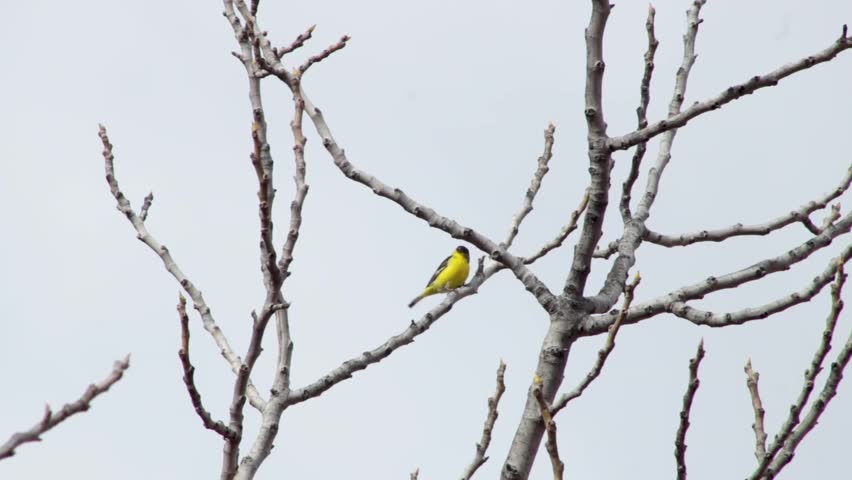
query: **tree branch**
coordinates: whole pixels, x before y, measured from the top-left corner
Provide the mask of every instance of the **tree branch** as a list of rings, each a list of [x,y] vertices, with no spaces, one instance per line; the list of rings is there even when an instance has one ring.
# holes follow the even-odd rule
[[[238,21],[231,21],[238,39],[249,38],[256,48],[252,53],[262,69],[275,75],[303,99],[305,110],[309,115],[338,167],[349,177],[367,186],[380,195],[393,200],[409,212],[429,221],[430,225],[471,243],[490,254],[492,258],[509,267],[547,309],[554,308],[555,298],[537,278],[527,269],[520,259],[509,254],[505,249],[469,228],[441,216],[408,198],[399,190],[390,188],[373,177],[355,170],[333,139],[320,111],[314,107],[305,95],[298,81],[299,77],[291,73],[275,58],[268,41],[252,17],[243,28]],[[298,390],[291,391],[286,400],[271,402],[264,414],[265,419],[273,409],[278,410],[320,394],[335,384],[349,377],[355,372],[384,358],[401,345],[410,343],[416,335],[424,331],[457,300],[471,294],[483,282],[503,266],[494,264],[481,271],[468,286],[453,293],[444,305],[440,305],[423,319],[399,335],[388,340],[383,346],[349,361],[319,381]],[[246,465],[246,474],[237,478],[249,478],[251,466],[258,464],[258,457],[253,456],[260,441],[256,441],[251,454],[242,460],[240,471]],[[229,15],[227,8],[235,5],[245,18],[243,2],[230,2],[226,0],[226,15],[236,18],[233,8]]]
[[[209,332],[234,373],[238,373],[243,362],[233,351],[221,329],[214,320],[211,311],[202,294],[181,270],[165,245],[160,244],[148,231],[142,219],[136,215],[129,202],[120,189],[114,170],[114,163],[113,146],[110,142],[105,126],[99,125],[99,134],[104,148],[103,155],[105,162],[106,180],[117,203],[117,208],[128,220],[137,232],[137,238],[146,245],[158,255],[167,271],[176,279],[188,296],[192,299],[194,308],[200,313],[205,330]],[[265,402],[250,382],[247,392],[252,405],[260,411],[264,407]]]
[[[751,398],[755,421],[752,427],[755,434],[755,453],[758,463],[762,462],[766,454],[766,445],[767,437],[764,425],[764,417],[765,411],[763,407],[758,388],[759,373],[752,369],[751,359],[749,359],[746,364],[744,370],[746,374],[746,384]]]
[[[345,47],[347,43],[351,38],[345,34],[338,42],[330,46],[320,53],[320,54],[312,56],[298,68],[298,76],[304,75],[304,74],[312,65],[321,61],[329,57],[333,53]]]
[[[272,213],[275,194],[270,146],[266,141],[266,125],[262,108],[258,107],[254,111],[254,119],[251,133],[254,149],[250,157],[256,173],[258,182],[258,208],[260,221],[261,251],[261,267],[264,277],[264,283],[268,290],[276,290],[283,280],[282,273],[276,265],[276,256],[274,244],[272,239],[273,231]],[[259,81],[257,80],[250,76],[251,81]],[[257,92],[258,99],[260,94]]]
[[[643,76],[640,85],[640,105],[636,108],[637,118],[637,130],[647,127],[647,109],[650,99],[650,84],[655,66],[654,61],[656,50],[659,44],[655,36],[654,26],[655,20],[655,9],[649,4],[646,28],[648,39],[648,47],[644,57],[645,64]],[[628,223],[632,216],[630,208],[631,194],[633,186],[638,177],[641,163],[646,151],[647,143],[643,142],[638,144],[631,162],[631,167],[627,178],[623,184],[620,208],[624,224]]]
[[[609,327],[609,332],[604,346],[598,353],[597,361],[581,382],[571,391],[562,395],[551,407],[551,411],[555,415],[571,401],[581,396],[589,385],[599,376],[606,361],[609,355],[615,347],[615,338],[634,297],[634,292],[641,280],[641,277],[637,271],[633,281],[625,286],[624,297],[621,311],[613,325]]]
[[[806,416],[785,443],[780,453],[775,459],[767,470],[767,478],[772,479],[792,460],[796,449],[805,436],[815,427],[820,417],[837,392],[840,383],[843,377],[843,372],[852,357],[852,334],[850,334],[843,348],[831,366],[831,370],[825,385],[819,396],[811,406]]]
[[[608,311],[616,302],[624,287],[629,269],[635,264],[635,253],[641,244],[645,230],[645,223],[649,217],[652,206],[655,200],[663,173],[671,158],[671,149],[677,130],[670,130],[663,136],[655,165],[649,172],[645,192],[634,216],[625,226],[624,232],[618,246],[618,255],[613,264],[599,293],[587,299],[587,309],[592,313],[602,313]],[[695,0],[687,11],[687,30],[683,37],[683,56],[682,63],[676,74],[674,91],[669,106],[669,116],[675,115],[680,111],[686,92],[689,75],[696,59],[695,46],[699,26],[702,22],[700,12],[706,0]]]
[[[814,381],[823,368],[822,366],[831,347],[831,342],[838,319],[843,307],[841,295],[846,278],[843,268],[843,262],[839,261],[834,263],[835,281],[831,288],[831,310],[826,321],[826,326],[819,345],[814,355],[809,368],[805,371],[803,387],[795,403],[791,406],[789,415],[754,473],[750,478],[754,480],[764,478],[771,480],[791,460],[797,446],[807,433],[815,424],[822,411],[833,396],[842,375],[842,370],[848,360],[848,350],[852,349],[852,336],[836,362],[832,366],[832,372],[820,397],[811,408],[807,417],[811,417],[809,427],[803,423],[797,430],[800,420],[800,415],[807,403],[814,388]],[[832,376],[836,376],[836,382],[832,384]]]
[[[519,231],[519,227],[525,218],[533,209],[533,202],[541,186],[544,176],[548,173],[549,169],[548,164],[552,157],[552,149],[554,141],[555,126],[550,122],[544,132],[545,143],[542,155],[538,158],[537,167],[526,193],[522,207],[515,215],[512,219],[507,237],[503,242],[508,249],[512,244]]]
[[[55,414],[46,404],[44,414],[41,420],[28,430],[14,433],[4,444],[0,445],[0,460],[13,456],[16,448],[25,443],[42,441],[40,436],[75,414],[89,410],[92,401],[98,396],[109,390],[111,386],[120,380],[129,366],[129,354],[124,359],[115,362],[111,373],[99,383],[90,385],[79,399],[71,403],[66,404]]]
[[[521,259],[513,255],[504,247],[495,243],[484,235],[469,227],[462,225],[451,219],[441,215],[432,209],[414,200],[398,188],[392,188],[373,176],[356,169],[347,159],[345,153],[335,141],[321,111],[310,102],[302,90],[302,97],[305,101],[305,111],[313,122],[317,132],[323,140],[323,144],[330,154],[339,170],[351,180],[368,187],[377,195],[392,201],[409,213],[429,223],[431,227],[439,229],[458,239],[469,242],[498,261],[507,266],[546,310],[555,308],[555,297],[543,282],[525,266]]]
[[[504,375],[506,367],[505,363],[501,360],[497,369],[496,382],[496,389],[494,395],[488,399],[488,412],[480,441],[476,446],[476,452],[473,461],[465,470],[462,476],[462,480],[470,480],[479,467],[480,467],[487,461],[489,457],[485,456],[491,441],[491,435],[498,416],[497,408],[500,400],[505,390]]]
[[[290,229],[283,248],[280,262],[276,264],[276,255],[272,240],[273,225],[271,219],[275,190],[273,184],[273,161],[267,139],[267,126],[262,105],[259,73],[264,71],[263,52],[276,59],[276,54],[269,44],[265,32],[259,32],[253,9],[249,10],[244,0],[224,0],[225,16],[229,19],[242,52],[242,58],[249,82],[249,95],[254,118],[252,133],[255,149],[252,159],[259,181],[259,205],[261,221],[261,257],[267,294],[260,315],[254,317],[253,328],[245,363],[240,370],[235,383],[230,412],[230,427],[241,434],[246,387],[255,363],[261,352],[263,335],[273,314],[277,317],[278,358],[269,399],[262,411],[262,422],[257,436],[248,454],[236,465],[239,454],[236,444],[225,450],[226,466],[223,470],[223,478],[251,479],[270,452],[277,433],[285,399],[289,393],[290,366],[293,348],[289,327],[288,305],[281,291],[282,282],[287,277],[300,227],[302,206],[308,190],[305,180],[304,146],[306,142],[301,130],[302,104],[295,98],[295,112],[291,127],[295,140],[294,151],[296,189],[291,207]],[[298,48],[312,33],[312,28],[294,42],[293,48]],[[237,10],[243,22],[237,17]]]
[[[603,37],[611,6],[608,0],[592,0],[592,11],[588,25],[585,31],[586,57],[585,108],[584,112],[587,123],[587,129],[590,182],[588,189],[589,201],[580,237],[576,245],[570,272],[563,287],[563,296],[575,303],[582,297],[590,270],[591,256],[602,234],[602,226],[609,200],[610,174],[612,163],[611,152],[606,148],[607,136],[602,103],[602,88],[605,65],[603,57]]]
[[[546,255],[553,250],[561,246],[567,238],[577,227],[577,223],[580,216],[585,210],[588,204],[590,191],[586,190],[577,208],[572,213],[568,223],[562,229],[556,237],[542,246],[539,250],[530,256],[523,258],[523,263],[528,266]]]
[[[179,315],[181,330],[181,348],[178,353],[184,373],[183,379],[193,406],[196,412],[201,419],[204,427],[215,432],[221,436],[227,441],[235,436],[235,433],[222,422],[214,420],[210,412],[205,409],[202,402],[200,393],[197,388],[194,382],[194,373],[195,369],[192,365],[189,356],[189,341],[190,337],[189,326],[189,319],[186,310],[186,300],[184,296],[180,294],[177,309]]]
[[[552,402],[562,382],[571,345],[576,338],[576,326],[583,314],[584,292],[590,271],[591,256],[602,234],[602,225],[609,201],[610,175],[612,164],[611,152],[606,148],[607,136],[602,101],[603,74],[605,67],[603,56],[603,37],[611,6],[607,0],[592,0],[592,11],[585,33],[586,57],[584,113],[586,117],[590,183],[587,191],[589,197],[580,236],[575,247],[570,269],[558,300],[557,308],[544,307],[549,314],[550,323],[540,350],[536,371],[541,382],[540,391],[545,402]],[[501,471],[501,479],[506,480],[522,480],[528,477],[547,427],[540,421],[540,409],[532,386],[528,393],[523,413]]]
[[[743,323],[750,320],[765,318],[771,314],[804,302],[816,295],[820,289],[830,282],[835,268],[833,264],[812,282],[809,287],[762,306],[724,314],[717,314],[700,310],[687,306],[685,302],[702,298],[710,293],[733,288],[759,279],[773,273],[784,271],[808,258],[815,252],[827,246],[836,238],[849,232],[852,227],[852,214],[847,214],[841,220],[829,227],[821,234],[811,238],[798,246],[781,255],[765,259],[746,268],[719,276],[711,276],[703,281],[683,287],[644,303],[631,308],[622,324],[632,324],[668,311],[701,326],[721,327]],[[617,319],[617,312],[587,317],[580,327],[580,336],[602,334]],[[844,248],[837,260],[845,263],[852,255],[852,244]]]
[[[298,238],[302,220],[302,209],[309,187],[305,182],[306,174],[306,163],[304,157],[305,146],[307,141],[303,134],[302,127],[302,122],[304,107],[304,101],[294,94],[294,103],[295,107],[293,120],[291,122],[291,128],[294,139],[294,150],[295,172],[294,179],[296,190],[290,209],[290,226],[279,264],[279,269],[285,279],[290,275],[289,268],[293,258],[293,252]]]
[[[852,181],[852,166],[850,166],[838,186],[818,199],[805,204],[785,215],[776,218],[762,224],[746,225],[739,223],[725,228],[713,230],[703,230],[699,232],[676,235],[666,235],[650,231],[646,233],[645,240],[651,243],[667,247],[691,245],[700,242],[720,242],[737,236],[763,236],[794,223],[801,223],[816,236],[839,218],[839,210],[835,211],[834,207],[821,228],[815,227],[809,219],[809,215],[816,211],[824,208],[832,201],[847,191]]]
[[[721,242],[730,238],[741,236],[764,236],[793,223],[800,223],[814,235],[818,235],[826,228],[840,217],[839,210],[839,205],[833,205],[830,213],[823,222],[822,228],[816,227],[808,216],[825,207],[848,190],[852,179],[852,166],[850,166],[838,186],[821,197],[805,204],[787,214],[760,224],[746,225],[738,223],[725,228],[675,235],[662,234],[651,230],[646,227],[642,241],[666,247],[686,246],[702,242]],[[608,258],[618,251],[619,241],[613,241],[603,248],[598,248],[594,254],[594,258]]]
[[[415,338],[427,330],[459,301],[466,297],[477,293],[478,289],[498,268],[484,268],[481,260],[477,272],[468,284],[450,292],[443,301],[428,312],[418,321],[412,321],[410,325],[400,333],[392,337],[379,346],[360,355],[344,362],[339,366],[316,381],[304,387],[292,390],[285,402],[285,408],[320,395],[342,381],[351,378],[353,374],[383,360],[399,348],[413,342]]]
[[[698,346],[696,356],[689,361],[689,381],[687,389],[683,399],[683,407],[680,413],[680,420],[676,435],[675,444],[675,455],[677,466],[677,476],[678,480],[686,480],[687,476],[687,470],[685,460],[685,454],[687,447],[685,441],[686,432],[690,425],[689,419],[691,406],[700,383],[698,376],[698,370],[705,353],[702,339]]]
[[[812,55],[791,63],[782,66],[766,74],[755,76],[745,82],[730,87],[714,97],[701,102],[697,102],[684,111],[646,127],[625,135],[611,138],[608,143],[609,147],[613,150],[624,150],[640,143],[645,142],[662,133],[684,126],[691,120],[709,111],[717,109],[732,101],[753,93],[762,88],[774,86],[781,80],[800,71],[806,70],[818,64],[832,60],[838,54],[852,47],[852,38],[848,37],[844,28],[843,35],[826,48]]]
[[[547,311],[555,309],[555,297],[544,284],[525,266],[521,260],[485,236],[471,228],[460,224],[415,201],[398,188],[392,188],[373,176],[358,170],[348,160],[343,149],[337,144],[321,111],[312,103],[296,80],[299,76],[292,73],[274,56],[272,47],[254,19],[245,28],[249,33],[245,33],[233,10],[233,3],[242,11],[243,1],[225,0],[226,10],[225,14],[231,22],[238,40],[244,35],[252,37],[259,51],[256,60],[264,70],[271,72],[303,100],[305,111],[311,119],[325,147],[332,157],[335,165],[348,178],[370,188],[376,194],[396,203],[409,213],[428,222],[431,227],[439,229],[453,237],[469,242],[498,261],[506,265],[533,295]]]
[[[274,299],[281,299],[281,295],[270,291],[259,316],[253,315],[253,327],[245,362],[240,369],[234,384],[230,412],[229,428],[236,433],[236,439],[227,443],[224,452],[224,461],[222,473],[222,480],[229,480],[241,472],[238,467],[239,453],[239,447],[242,437],[244,415],[243,410],[246,399],[247,386],[254,366],[262,350],[262,341],[269,321],[273,315],[279,312],[286,312],[289,305],[285,303],[272,303],[270,297]],[[257,449],[259,444],[263,446],[260,450],[268,454],[277,431],[280,412],[276,407],[280,400],[281,391],[279,386],[281,371],[277,368],[269,400],[262,411],[263,421],[261,431],[255,441],[255,446],[247,457],[257,460],[248,462],[253,468],[243,473],[249,476],[240,478],[250,478],[262,462],[266,455],[260,455]],[[245,457],[240,464],[246,464]],[[286,319],[281,323],[288,324]]]
[[[273,52],[276,58],[280,60],[283,56],[303,46],[306,41],[311,38],[316,25],[312,25],[303,33],[298,36],[289,46],[283,47],[279,49],[273,49]]]
[[[505,264],[546,309],[554,308],[555,297],[540,280],[525,267],[560,245],[575,227],[576,219],[572,217],[572,223],[565,227],[557,238],[545,246],[531,258],[526,260],[513,256],[507,250],[471,228],[461,225],[408,197],[402,190],[388,186],[373,176],[358,170],[348,160],[343,149],[338,146],[322,113],[306,96],[297,75],[293,75],[275,58],[266,55],[258,58],[263,68],[273,73],[293,91],[294,95],[302,99],[304,110],[311,119],[326,148],[332,156],[335,164],[348,178],[368,187],[376,194],[395,202],[408,212],[428,222],[431,227],[439,229],[455,238],[470,242],[498,261]],[[269,42],[264,38],[259,38],[258,43],[262,52],[270,49]],[[551,151],[547,150],[544,155],[548,156],[548,162]]]

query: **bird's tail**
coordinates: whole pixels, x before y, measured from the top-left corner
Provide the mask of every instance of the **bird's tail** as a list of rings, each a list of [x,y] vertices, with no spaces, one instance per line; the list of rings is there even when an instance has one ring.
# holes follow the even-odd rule
[[[424,298],[435,294],[440,292],[434,285],[431,285],[426,287],[422,293],[416,297],[407,305],[411,308]]]
[[[417,303],[427,296],[424,291],[424,294],[419,295],[412,300],[408,305],[409,308],[413,308]]]

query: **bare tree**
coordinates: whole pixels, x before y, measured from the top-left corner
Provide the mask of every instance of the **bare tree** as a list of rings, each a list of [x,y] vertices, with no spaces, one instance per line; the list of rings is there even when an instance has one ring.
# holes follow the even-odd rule
[[[755,410],[756,453],[758,464],[751,479],[772,478],[784,467],[834,395],[852,349],[852,336],[845,344],[818,399],[802,419],[817,374],[822,368],[842,305],[839,295],[845,277],[841,268],[852,255],[852,244],[844,246],[821,274],[798,291],[780,295],[776,301],[731,312],[700,310],[690,303],[707,295],[751,283],[804,261],[850,231],[852,214],[841,215],[839,204],[832,206],[822,223],[809,218],[845,193],[852,181],[852,167],[832,190],[791,212],[757,225],[738,225],[684,234],[662,234],[646,227],[666,169],[677,131],[695,118],[759,90],[777,85],[781,80],[830,60],[852,46],[846,29],[822,51],[729,87],[715,96],[683,108],[691,69],[696,60],[696,43],[704,0],[694,0],[687,12],[687,27],[683,39],[683,54],[666,118],[649,123],[647,114],[657,41],[654,32],[654,11],[651,7],[646,22],[648,42],[636,130],[617,136],[609,135],[603,109],[603,37],[612,6],[606,1],[592,0],[592,13],[585,33],[586,53],[585,115],[588,133],[589,183],[577,209],[555,238],[545,241],[538,250],[524,257],[513,252],[512,245],[540,189],[552,155],[555,127],[548,124],[542,153],[519,211],[512,217],[505,239],[493,239],[445,215],[353,165],[333,135],[325,116],[307,95],[304,86],[307,71],[347,45],[348,35],[293,69],[284,58],[312,38],[313,26],[284,47],[275,47],[258,22],[258,1],[224,0],[224,13],[240,49],[233,53],[246,72],[251,110],[252,162],[258,182],[258,213],[260,221],[260,260],[266,299],[252,315],[251,339],[244,356],[235,352],[213,316],[204,296],[178,265],[168,249],[149,232],[145,222],[154,197],[146,197],[138,213],[130,206],[115,177],[113,147],[101,126],[107,182],[121,212],[132,224],[140,240],[156,253],[189,298],[235,376],[229,419],[216,420],[205,407],[193,379],[194,369],[189,356],[189,320],[183,295],[177,303],[182,335],[179,354],[190,399],[204,426],[223,437],[222,479],[251,479],[270,453],[285,409],[324,393],[357,372],[383,360],[425,332],[458,302],[475,294],[483,283],[502,270],[508,270],[540,305],[548,324],[525,407],[501,472],[503,480],[527,479],[544,435],[555,478],[562,478],[564,468],[557,445],[556,415],[600,375],[620,327],[670,312],[697,325],[724,327],[765,318],[812,299],[833,280],[833,306],[823,340],[806,375],[804,388],[781,432],[767,448],[757,375],[748,364],[746,372]],[[346,361],[313,382],[297,388],[290,383],[294,344],[290,332],[290,310],[285,294],[302,222],[302,210],[307,194],[303,116],[307,115],[336,167],[345,176],[453,238],[468,242],[482,252],[473,278],[395,336]],[[768,235],[792,224],[803,224],[811,237],[782,255],[755,259],[749,267],[713,276],[633,304],[634,291],[640,278],[627,282],[638,248],[646,242],[666,247],[687,246],[702,242],[721,242],[743,235]],[[280,247],[273,243],[274,171],[261,85],[268,79],[281,81],[293,95],[293,115],[290,125],[293,139],[295,194],[291,201],[287,238]],[[581,384],[557,398],[572,345],[579,339],[607,333],[607,341]],[[603,220],[609,209],[614,152],[636,148],[618,205],[624,228],[609,244],[601,245]],[[528,267],[562,245],[577,226],[582,215],[582,226],[561,291],[553,291]],[[703,341],[689,367],[689,383],[675,440],[677,478],[686,478],[685,450],[690,408],[699,386],[699,365],[705,353]],[[278,358],[268,397],[260,393],[252,381],[252,373],[273,316]],[[499,401],[505,387],[501,363],[495,394],[489,400],[485,425],[473,459],[461,476],[470,479],[485,461]],[[636,203],[631,202],[648,141],[659,137],[659,151]],[[596,293],[586,287],[594,258],[613,258],[604,284]],[[255,439],[243,439],[244,406],[247,401],[261,415],[261,427]],[[620,309],[613,309],[624,293]]]

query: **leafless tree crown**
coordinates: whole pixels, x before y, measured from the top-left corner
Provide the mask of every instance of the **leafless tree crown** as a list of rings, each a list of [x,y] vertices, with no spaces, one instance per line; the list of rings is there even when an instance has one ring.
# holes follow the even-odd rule
[[[260,259],[265,289],[264,303],[251,313],[252,327],[248,349],[241,355],[234,351],[212,313],[206,299],[169,251],[148,229],[146,222],[154,198],[150,193],[136,212],[120,188],[114,168],[114,152],[105,128],[100,128],[107,182],[121,212],[131,224],[139,240],[153,251],[183,290],[177,306],[181,335],[179,355],[190,400],[204,427],[223,437],[221,479],[252,479],[270,453],[279,430],[280,420],[286,408],[320,395],[411,342],[500,271],[508,270],[540,305],[548,323],[522,416],[500,473],[504,480],[527,479],[543,438],[555,480],[563,478],[565,466],[558,453],[556,414],[581,395],[602,372],[620,327],[668,313],[698,325],[725,327],[765,318],[812,299],[830,284],[832,303],[824,334],[805,376],[802,389],[780,431],[768,443],[758,376],[750,361],[745,365],[746,385],[753,403],[756,465],[749,479],[772,479],[791,461],[798,445],[813,427],[834,395],[852,353],[852,335],[844,342],[816,399],[809,403],[817,375],[824,367],[842,305],[840,294],[846,277],[843,267],[852,255],[852,244],[846,244],[815,279],[765,305],[751,305],[732,312],[703,311],[692,304],[710,294],[746,285],[805,261],[851,231],[852,214],[843,214],[835,201],[851,186],[852,168],[826,193],[800,207],[762,223],[671,234],[656,232],[647,227],[678,130],[695,118],[836,57],[852,46],[845,25],[826,49],[724,89],[718,95],[684,106],[691,70],[697,58],[696,45],[705,0],[693,0],[687,12],[682,61],[678,68],[666,118],[650,121],[647,117],[657,40],[654,30],[654,8],[649,8],[646,24],[647,41],[635,130],[618,135],[609,134],[603,105],[605,64],[601,47],[612,5],[603,0],[591,0],[591,15],[586,29],[585,110],[588,140],[589,182],[567,224],[535,251],[522,256],[512,247],[548,172],[556,130],[551,123],[544,130],[544,146],[519,211],[512,216],[506,236],[496,240],[439,212],[353,164],[335,139],[323,113],[304,92],[307,73],[347,45],[348,35],[296,67],[286,65],[286,55],[306,45],[313,35],[313,25],[284,47],[275,47],[258,22],[258,1],[224,0],[224,15],[233,30],[238,49],[233,53],[246,72],[251,110],[252,165],[257,177]],[[341,174],[451,237],[471,244],[482,253],[472,279],[394,336],[352,358],[307,385],[291,386],[293,344],[286,288],[302,225],[302,209],[307,197],[304,121],[306,115]],[[644,243],[673,247],[728,240],[743,235],[765,236],[796,223],[803,225],[810,237],[781,255],[757,259],[750,265],[633,302],[640,279],[638,273],[628,282],[638,248]],[[281,246],[273,241],[274,172],[261,84],[276,79],[290,90],[293,100],[292,133],[295,192],[290,204],[286,238]],[[216,419],[204,406],[190,359],[190,324],[186,295],[235,376],[228,419]],[[679,479],[687,478],[686,445],[692,401],[700,391],[699,366],[705,355],[703,340],[689,364],[687,388],[674,441],[675,471]],[[558,396],[572,345],[581,338],[606,333],[606,343],[580,384]],[[634,149],[628,175],[623,182],[617,207],[624,227],[614,240],[602,244],[602,224],[609,209],[615,151]],[[59,415],[49,412],[33,430],[15,435],[0,450],[1,459],[22,442],[31,441],[65,417],[88,407],[88,402],[119,379],[127,363],[118,363],[113,375]],[[580,230],[561,290],[547,285],[528,267],[562,245],[573,231]],[[485,462],[502,395],[506,365],[500,362],[494,394],[488,399],[486,420],[472,460],[460,477],[469,480]],[[268,395],[261,394],[252,381],[253,369],[262,351],[262,339],[269,329],[277,342],[277,361]],[[605,281],[596,293],[587,285],[594,258],[613,258]],[[246,402],[261,416],[261,426],[255,438],[243,438],[243,421]],[[649,167],[644,160],[648,141],[659,141],[658,154]],[[645,187],[635,186],[643,168],[648,173]],[[815,222],[811,216],[828,207],[824,220]]]

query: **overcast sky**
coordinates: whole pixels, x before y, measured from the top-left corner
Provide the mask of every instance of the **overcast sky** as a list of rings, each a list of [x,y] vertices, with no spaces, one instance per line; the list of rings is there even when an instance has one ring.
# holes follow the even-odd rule
[[[156,195],[147,225],[204,293],[219,324],[240,353],[246,350],[251,312],[264,300],[257,248],[256,178],[249,162],[251,122],[244,68],[228,53],[237,47],[219,2],[32,1],[7,3],[1,37],[4,67],[0,80],[0,214],[4,241],[0,254],[0,439],[39,420],[45,401],[56,409],[108,374],[114,360],[132,352],[130,371],[122,381],[78,415],[0,464],[3,479],[84,478],[102,480],[218,478],[221,438],[203,428],[186,395],[179,362],[178,286],[117,211],[105,183],[97,123],[107,124],[115,149],[117,176],[135,208],[150,189]],[[583,110],[584,42],[590,2],[450,2],[332,1],[264,2],[259,16],[275,45],[285,44],[316,22],[315,38],[288,63],[294,65],[348,33],[354,38],[344,50],[311,69],[303,81],[353,163],[441,212],[496,239],[502,238],[527,186],[548,120],[558,127],[551,171],[514,248],[526,255],[557,234],[588,182]],[[503,272],[458,305],[417,341],[324,394],[285,412],[275,450],[256,478],[404,478],[419,466],[422,480],[457,478],[474,455],[499,359],[507,362],[506,386],[488,462],[476,478],[496,478],[518,422],[548,319],[516,279]],[[714,331],[666,315],[623,330],[602,377],[558,416],[560,445],[568,478],[673,478],[673,443],[689,360],[702,336],[708,349],[687,437],[690,479],[744,478],[754,468],[752,412],[742,369],[749,355],[760,374],[770,440],[801,387],[801,377],[820,338],[829,304],[827,291],[812,302],[763,321]],[[847,54],[696,120],[680,131],[649,225],[667,234],[764,220],[784,214],[834,187],[850,163],[852,54]],[[383,342],[440,300],[427,298],[413,312],[406,308],[439,261],[459,243],[340,175],[306,121],[309,195],[288,291],[295,344],[293,386],[307,384],[348,358]],[[852,18],[852,2],[710,1],[704,12],[686,104],[829,46]],[[647,244],[639,250],[637,267],[644,277],[636,301],[779,254],[809,238],[796,224],[770,236],[669,250]],[[623,1],[613,10],[605,39],[605,111],[611,135],[634,129],[645,39],[646,2]],[[782,478],[840,478],[848,464],[848,432],[852,425],[852,386],[847,381]],[[764,302],[803,287],[849,241],[845,236],[807,262],[742,290],[709,297],[698,304],[722,312]],[[649,117],[664,116],[681,51],[687,1],[656,1],[659,47]],[[292,172],[289,92],[272,78],[263,84],[278,177],[275,223],[287,225]],[[219,418],[226,417],[233,377],[192,311],[192,354],[205,404]],[[591,365],[603,338],[581,339],[572,350],[563,389],[571,388]],[[565,279],[572,250],[568,245],[536,264],[534,270],[556,291]],[[253,377],[265,392],[272,374],[272,354],[260,361]],[[606,242],[618,235],[621,217],[613,210],[604,225]],[[613,185],[621,186],[630,152],[617,154]],[[596,260],[588,288],[597,292],[608,264]],[[550,467],[542,448],[532,478],[548,478]],[[842,316],[837,333],[839,346],[852,328],[852,315]],[[257,412],[247,407],[247,438],[254,438]]]

